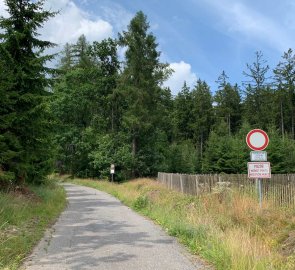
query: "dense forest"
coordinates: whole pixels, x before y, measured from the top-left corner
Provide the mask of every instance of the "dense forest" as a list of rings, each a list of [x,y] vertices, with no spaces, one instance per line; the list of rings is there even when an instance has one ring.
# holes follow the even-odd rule
[[[260,128],[268,131],[270,142],[267,150],[273,173],[295,173],[295,120],[295,56],[291,48],[282,54],[281,60],[272,71],[267,64],[262,52],[256,52],[252,63],[246,64],[243,72],[245,80],[236,84],[231,84],[225,70],[216,75],[216,88],[212,90],[204,80],[198,79],[192,89],[185,82],[177,95],[172,97],[170,89],[162,85],[173,72],[167,63],[162,63],[156,38],[150,30],[148,19],[142,11],[138,12],[125,30],[115,38],[90,43],[83,34],[74,44],[66,44],[60,55],[46,55],[44,51],[55,44],[38,39],[38,32],[47,20],[56,14],[43,9],[44,1],[33,2],[29,1],[6,0],[10,17],[0,19],[0,184],[10,183],[20,184],[26,182],[41,183],[46,175],[53,171],[85,177],[108,177],[110,164],[116,164],[116,180],[142,176],[154,176],[158,171],[184,173],[246,173],[249,154],[245,141],[246,134],[253,128]],[[48,68],[48,62],[54,58],[59,61],[56,68]],[[117,52],[120,48],[125,50],[124,58],[120,59]]]

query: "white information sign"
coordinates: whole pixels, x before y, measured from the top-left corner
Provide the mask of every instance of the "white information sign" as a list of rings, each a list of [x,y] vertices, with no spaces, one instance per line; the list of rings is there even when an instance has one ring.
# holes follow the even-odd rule
[[[248,162],[248,178],[271,178],[271,172],[270,163],[268,162]]]
[[[111,164],[110,173],[113,174],[115,173],[115,165],[113,164]]]
[[[251,151],[250,154],[250,160],[253,161],[267,161],[267,152],[265,151]]]

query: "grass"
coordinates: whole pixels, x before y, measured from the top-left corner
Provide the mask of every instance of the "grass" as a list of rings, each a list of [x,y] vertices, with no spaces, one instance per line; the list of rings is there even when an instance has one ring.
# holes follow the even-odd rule
[[[42,237],[46,228],[54,222],[66,205],[66,201],[65,192],[63,188],[54,184],[50,184],[42,186],[29,187],[30,193],[25,195],[21,193],[0,193],[0,269],[17,269],[25,257],[29,254],[33,247]]]
[[[91,187],[108,192],[118,198],[124,203],[140,213],[149,217],[164,228],[169,234],[178,238],[180,242],[187,246],[191,252],[200,256],[219,270],[268,270],[272,269],[287,270],[295,269],[295,258],[294,254],[295,242],[288,246],[289,250],[282,252],[282,248],[286,242],[290,242],[289,236],[295,231],[295,220],[294,211],[274,208],[266,204],[260,209],[255,199],[232,191],[226,194],[215,193],[196,197],[181,194],[167,189],[155,181],[148,179],[133,180],[122,184],[114,184],[104,181],[73,179],[73,183]]]

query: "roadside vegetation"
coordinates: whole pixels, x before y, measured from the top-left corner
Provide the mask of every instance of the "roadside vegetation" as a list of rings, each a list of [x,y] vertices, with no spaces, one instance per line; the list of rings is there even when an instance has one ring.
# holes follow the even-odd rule
[[[219,270],[247,270],[251,269],[262,270],[278,269],[282,270],[295,269],[295,238],[291,231],[295,229],[294,210],[280,209],[274,209],[266,204],[261,210],[256,200],[250,197],[240,195],[233,191],[209,194],[196,197],[185,195],[168,189],[153,180],[147,179],[134,180],[120,184],[116,184],[105,181],[74,179],[73,183],[91,187],[107,192],[118,198],[125,204],[161,225],[169,234],[178,238],[180,242],[187,246],[191,252],[198,255],[213,265]]]
[[[108,176],[110,164],[116,164],[116,180],[123,181],[130,178],[155,176],[157,172],[190,173],[245,173],[249,152],[244,141],[249,130],[253,128],[264,128],[270,135],[268,157],[274,173],[290,173],[295,171],[295,54],[291,48],[284,52],[277,66],[270,69],[261,52],[256,52],[254,62],[246,65],[244,84],[232,83],[224,71],[217,78],[217,84],[211,88],[206,81],[199,78],[191,88],[185,83],[176,96],[163,84],[172,73],[169,63],[162,63],[157,39],[151,31],[147,16],[139,10],[125,30],[115,38],[89,42],[83,34],[73,43],[67,43],[59,56],[59,62],[56,69],[48,67],[55,55],[44,54],[56,45],[40,38],[39,33],[44,24],[58,13],[44,10],[45,1],[15,0],[4,0],[7,16],[0,18],[0,190],[12,189],[17,191],[0,193],[0,267],[12,269],[17,266],[41,236],[45,228],[58,216],[65,203],[65,192],[59,187],[46,185],[46,177],[55,170],[63,174],[82,177],[104,178]],[[240,197],[234,193],[220,200],[220,194],[205,195],[197,198],[186,196],[170,191],[149,180],[134,181],[118,185],[102,182],[74,180],[78,183],[90,185],[111,193],[128,205],[148,216],[160,224],[172,235],[176,236],[195,253],[200,255],[220,269],[295,269],[290,247],[294,246],[290,232],[295,226],[292,212],[271,209],[266,206],[262,211],[251,198]],[[118,56],[122,48],[125,52],[123,59]]]
[[[35,186],[30,186],[27,188],[18,189],[14,192],[4,193],[0,192],[0,269],[17,269],[23,260],[31,251],[33,247],[42,237],[46,228],[54,222],[66,205],[66,198],[64,188],[52,183],[50,184]]]

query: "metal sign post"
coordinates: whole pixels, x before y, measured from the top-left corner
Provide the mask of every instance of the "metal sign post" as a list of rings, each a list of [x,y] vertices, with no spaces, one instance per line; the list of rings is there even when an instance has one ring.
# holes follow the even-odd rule
[[[263,150],[268,146],[269,140],[267,133],[260,129],[254,129],[249,132],[246,137],[246,143],[250,149],[255,150],[250,152],[250,158],[251,162],[248,162],[248,178],[253,178],[256,180],[257,190],[258,188],[259,201],[260,209],[262,206],[263,197],[262,190],[262,178],[271,178],[271,169],[270,164],[267,160],[267,152]]]
[[[248,178],[252,178],[256,179],[256,183],[258,191],[260,208],[261,206],[262,208],[262,195],[263,197],[262,190],[262,179],[265,178],[271,178],[271,172],[270,163],[268,162],[248,162]]]
[[[111,179],[112,183],[114,179],[115,169],[115,165],[113,164],[112,163],[110,169]]]
[[[262,181],[261,180],[263,179],[259,178],[258,181],[258,186],[259,200],[259,204],[261,209],[262,207],[262,201],[263,197],[262,190]]]

